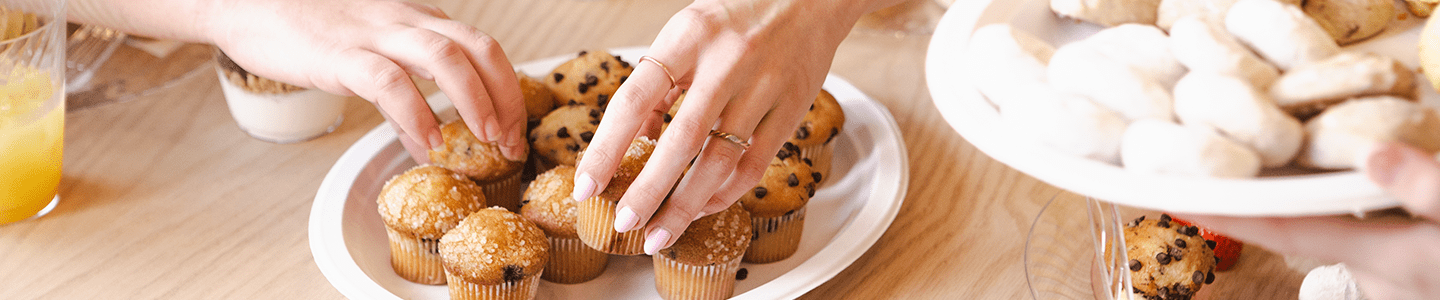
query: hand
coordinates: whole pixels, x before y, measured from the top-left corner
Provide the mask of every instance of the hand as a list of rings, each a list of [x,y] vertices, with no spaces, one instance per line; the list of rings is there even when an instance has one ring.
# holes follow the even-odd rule
[[[687,96],[645,167],[619,201],[615,229],[621,233],[643,227],[646,233],[645,252],[651,254],[672,244],[693,220],[724,209],[757,184],[773,156],[793,133],[819,91],[838,46],[862,13],[878,9],[876,1],[799,1],[765,0],[740,1],[698,0],[671,18],[651,45],[649,56],[661,62],[639,61],[629,79],[619,88],[582,160],[578,162],[573,199],[584,200],[606,188],[631,140],[640,135],[653,136],[662,114],[668,112],[680,90],[687,90]],[[708,137],[711,130],[737,135],[752,144],[748,149],[725,139]],[[681,179],[669,201],[664,201],[677,180]],[[693,168],[680,177],[694,158]]]
[[[1419,220],[1388,221],[1378,220],[1358,220],[1347,217],[1263,218],[1246,218],[1188,215],[1178,216],[1239,239],[1281,253],[1292,254],[1345,263],[1365,293],[1372,299],[1428,299],[1440,297],[1440,225],[1440,166],[1440,162],[1416,148],[1398,143],[1380,145],[1368,158],[1363,172],[1391,195],[1400,200],[1406,210],[1417,216]]]
[[[513,68],[497,42],[476,28],[450,19],[436,7],[395,0],[320,0],[298,1],[264,0],[260,1],[218,1],[209,32],[211,40],[247,71],[295,85],[317,88],[334,94],[359,96],[374,103],[397,131],[403,144],[417,162],[428,163],[427,150],[444,144],[434,115],[411,80],[410,75],[434,81],[451,100],[478,140],[499,143],[506,158],[519,160],[524,151],[525,110]]]

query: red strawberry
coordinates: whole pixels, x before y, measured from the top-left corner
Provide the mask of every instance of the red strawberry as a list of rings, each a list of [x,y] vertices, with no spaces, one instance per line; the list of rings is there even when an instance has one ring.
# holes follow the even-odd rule
[[[1241,242],[1219,234],[1202,227],[1199,232],[1203,238],[1207,240],[1207,245],[1213,245],[1213,251],[1218,259],[1216,269],[1216,271],[1226,271],[1232,268],[1237,261],[1243,248],[1243,243]],[[1177,223],[1183,226],[1193,226],[1190,222],[1178,219],[1172,219]]]

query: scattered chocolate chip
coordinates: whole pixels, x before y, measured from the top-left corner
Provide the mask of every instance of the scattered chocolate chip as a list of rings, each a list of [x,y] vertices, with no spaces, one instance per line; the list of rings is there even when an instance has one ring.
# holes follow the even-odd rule
[[[813,103],[812,103],[809,108],[810,111],[813,111],[815,106],[814,105]]]
[[[1162,222],[1168,222],[1172,221],[1172,217],[1167,214],[1162,214],[1160,220]]]
[[[1161,221],[1157,222],[1157,226],[1164,228],[1170,228],[1171,226],[1169,222],[1169,221],[1162,219]]]
[[[795,173],[792,173],[788,176],[787,181],[787,185],[791,187],[799,186],[799,182],[798,178]]]
[[[555,82],[558,83],[563,80],[565,76],[563,74],[559,73],[554,73],[553,76]]]
[[[1183,258],[1183,254],[1184,254],[1183,250],[1179,248],[1169,247],[1167,246],[1169,253],[1168,253],[1172,260],[1177,262],[1181,260]]]
[[[567,105],[579,105],[579,102],[574,99],[569,99],[567,103]]]
[[[616,60],[620,62],[622,68],[629,69],[631,68],[631,64],[625,61],[619,56],[615,56]]]
[[[560,127],[556,132],[556,137],[561,138],[568,138],[571,136],[568,132],[568,128],[566,127]]]
[[[503,269],[503,280],[506,282],[515,282],[524,279],[523,268],[519,266],[515,265],[506,265]]]
[[[1160,252],[1155,255],[1155,258],[1160,265],[1166,265],[1170,262],[1171,258],[1170,257],[1166,252]]]
[[[611,95],[603,94],[598,94],[597,97],[597,104],[604,107],[609,100]]]
[[[627,81],[628,77],[629,76],[622,76],[619,81],[619,83],[623,84],[624,83]],[[627,66],[628,68],[628,65]]]
[[[531,202],[531,200],[529,199],[522,199],[521,203],[521,207],[522,206],[526,205]]]
[[[1132,292],[1138,294],[1142,294],[1143,292],[1139,289],[1136,287],[1132,287]]]
[[[1201,284],[1204,280],[1206,276],[1203,272],[1199,271],[1194,271],[1192,274],[1191,278],[1193,283],[1197,285]]]
[[[811,176],[815,182],[818,182],[822,180],[822,174],[818,172],[812,172]]]
[[[815,187],[813,183],[806,185],[807,195],[807,197],[813,197],[816,191]]]
[[[1211,249],[1213,250],[1217,245],[1216,241],[1212,240],[1206,240],[1206,246]]]
[[[590,124],[595,125],[599,125],[599,124],[601,121],[597,119],[596,120],[592,120],[591,119]]]
[[[838,137],[838,128],[832,128],[830,136],[828,137],[824,143],[827,144],[831,142],[837,135]]]
[[[1141,215],[1143,216],[1138,217],[1131,222],[1131,226],[1135,226],[1142,222],[1145,218],[1145,216]]]
[[[673,116],[671,114],[667,113],[663,115],[663,121],[667,123],[671,122],[673,120]]]
[[[807,158],[802,158],[802,162],[803,162],[809,166],[813,167],[814,165],[811,159]]]
[[[595,109],[591,109],[588,114],[590,118],[599,118],[601,117],[601,113],[600,111]]]
[[[624,63],[624,61],[620,55],[612,55],[616,60],[621,62]]]
[[[1184,233],[1185,235],[1193,237],[1199,234],[1199,230],[1198,227],[1194,226],[1187,226]]]
[[[736,280],[744,280],[749,277],[748,276],[748,271],[746,268],[742,268],[737,271],[736,276]]]
[[[577,57],[579,56],[583,56],[587,54],[589,52],[584,50],[583,50],[578,53]]]
[[[608,73],[609,71],[608,61],[602,61],[599,66],[602,70]]]
[[[568,144],[566,147],[566,149],[573,152],[577,152],[582,149],[581,148],[580,145],[576,144]]]
[[[1209,272],[1206,274],[1205,283],[1206,284],[1210,284],[1214,282],[1215,277],[1213,272]]]
[[[781,160],[785,160],[795,155],[795,153],[789,150],[782,147],[782,149],[781,149],[777,152],[776,157]]]
[[[583,94],[587,93],[590,87],[590,85],[588,85],[581,83],[583,84],[579,84],[577,89],[579,93]]]
[[[583,141],[587,143],[591,142],[592,139],[595,133],[591,132],[587,131],[588,132],[583,132],[579,135]]]
[[[762,187],[757,187],[755,188],[754,189],[754,194],[757,199],[762,199],[768,194],[768,190],[766,188]]]
[[[1134,271],[1138,271],[1143,267],[1142,263],[1135,259],[1131,259],[1129,262],[1129,270]]]
[[[593,86],[598,85],[598,77],[595,77],[597,76],[591,74],[587,74],[585,78],[586,78],[584,84],[587,85]]]
[[[1174,241],[1175,246],[1181,248],[1185,248],[1187,247],[1187,243],[1182,239],[1177,238]]]
[[[797,129],[797,130],[795,134],[795,138],[798,139],[802,139],[800,140],[807,139],[810,135],[810,130],[808,126],[802,126]]]

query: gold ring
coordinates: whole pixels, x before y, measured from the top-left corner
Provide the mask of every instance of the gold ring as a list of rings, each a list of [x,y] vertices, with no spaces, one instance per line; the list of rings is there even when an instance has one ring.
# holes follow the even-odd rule
[[[752,145],[743,139],[733,134],[722,132],[715,130],[711,130],[708,135],[727,140],[738,145],[742,147],[742,150],[747,150]]]
[[[669,70],[667,66],[656,59],[652,57],[648,56],[640,56],[640,62],[648,61],[653,63],[660,67],[670,80],[671,84],[671,88],[677,87],[677,82]]]

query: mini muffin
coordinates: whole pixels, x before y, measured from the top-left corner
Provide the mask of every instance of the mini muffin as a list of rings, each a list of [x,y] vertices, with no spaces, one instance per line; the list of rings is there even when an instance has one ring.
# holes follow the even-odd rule
[[[643,253],[644,236],[642,230],[633,230],[622,233],[614,231],[614,225],[618,202],[641,171],[654,150],[655,141],[645,137],[638,137],[633,140],[608,184],[604,190],[578,204],[577,213],[577,229],[579,237],[587,245],[605,253],[621,255],[639,255]]]
[[[470,178],[482,187],[489,205],[500,206],[513,211],[518,211],[520,195],[523,191],[520,181],[525,162],[523,158],[519,161],[512,161],[504,157],[496,144],[480,142],[471,132],[466,124],[458,119],[441,125],[442,136],[445,142],[442,148],[429,150],[428,155],[432,163],[453,170]]]
[[[686,97],[686,92],[682,92],[675,101],[672,105],[668,112],[662,115],[661,134],[665,132],[675,116],[677,115],[682,103]]]
[[[445,275],[448,280],[450,299],[532,299],[536,296],[540,278],[549,260],[549,244],[541,229],[519,215],[498,207],[493,207],[480,210],[466,217],[463,222],[440,239],[440,253],[444,260]]]
[[[445,233],[458,225],[464,217],[485,207],[485,198],[481,188],[463,175],[441,167],[430,165],[421,165],[393,177],[385,183],[377,199],[378,211],[386,225],[386,231],[390,242],[392,266],[399,276],[413,282],[425,284],[446,284],[438,243]]]
[[[575,165],[577,154],[588,146],[600,121],[604,117],[600,107],[585,105],[567,105],[556,109],[544,117],[539,125],[530,131],[529,140],[537,155],[541,157],[550,165]]]
[[[826,178],[830,178],[831,160],[834,145],[833,141],[843,129],[845,118],[843,110],[835,98],[826,91],[822,90],[819,94],[793,136],[789,142],[800,148],[800,156],[811,161],[815,170],[819,172]]]
[[[737,202],[722,212],[703,217],[693,222],[671,247],[659,251],[653,258],[653,263],[657,290],[663,299],[725,299],[732,296],[740,263],[745,251],[749,247],[752,227],[750,215]]]
[[[1163,214],[1158,220],[1147,220],[1142,216],[1127,224],[1124,230],[1124,238],[1133,287],[1132,292],[1146,299],[1190,299],[1205,284],[1213,283],[1214,272],[1218,258],[1214,256],[1213,248],[1215,243],[1204,239],[1196,226],[1184,226],[1174,222],[1169,215]]]
[[[538,125],[541,119],[557,107],[554,100],[554,95],[543,82],[516,71],[516,76],[519,81],[524,101],[527,114],[528,128],[533,128]]]
[[[556,67],[548,77],[542,79],[555,95],[555,102],[556,106],[583,104],[604,108],[618,88],[628,77],[634,69],[632,65],[624,61],[618,56],[614,56],[604,51],[580,51],[578,57]]]
[[[587,246],[579,239],[575,226],[577,201],[570,200],[576,167],[561,165],[537,176],[526,191],[522,201],[521,214],[528,220],[532,221],[544,231],[550,243],[550,262],[541,278],[551,282],[569,284],[586,282],[600,276],[606,269],[609,255]]]
[[[798,155],[799,149],[792,144],[786,143],[769,165],[760,182],[751,192],[743,195],[739,200],[745,210],[750,213],[754,230],[751,244],[744,257],[744,262],[755,263],[767,263],[782,260],[794,254],[801,240],[806,210],[806,204],[815,193],[817,184],[822,178],[820,173],[812,171],[810,165],[804,162]]]

